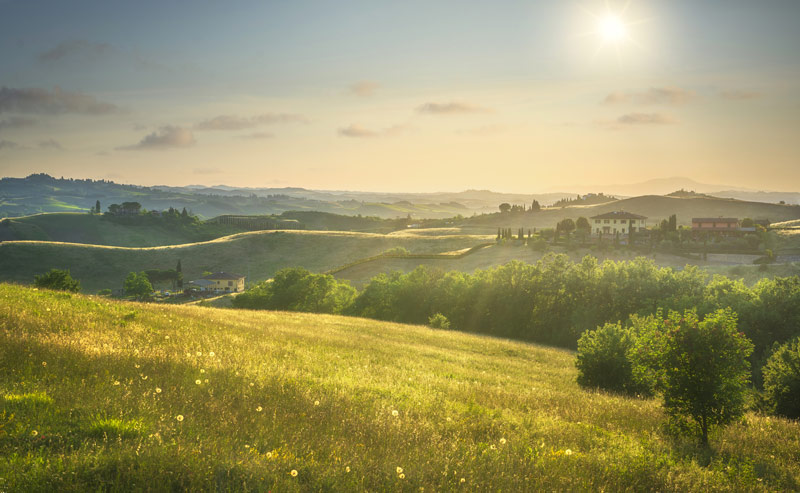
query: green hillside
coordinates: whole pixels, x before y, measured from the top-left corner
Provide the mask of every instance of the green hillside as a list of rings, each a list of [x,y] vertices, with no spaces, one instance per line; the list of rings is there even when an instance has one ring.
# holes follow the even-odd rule
[[[584,391],[575,384],[574,355],[568,351],[421,327],[334,316],[132,304],[0,284],[0,457],[0,491],[158,490],[190,491],[604,491],[787,491],[800,489],[800,423],[748,413],[742,422],[712,433],[710,451],[667,434],[659,402]]]
[[[269,278],[279,269],[292,266],[301,266],[313,271],[325,271],[400,246],[414,253],[439,253],[471,247],[481,242],[470,236],[395,236],[364,233],[298,231],[256,231],[229,236],[206,242],[169,246],[133,248],[50,242],[0,242],[0,281],[31,283],[35,275],[45,272],[52,268],[70,269],[72,276],[81,281],[85,292],[95,292],[100,289],[120,287],[128,272],[152,269],[173,269],[181,259],[184,276],[187,280],[196,279],[206,271],[223,271],[240,273],[247,276],[247,282],[256,282]]]
[[[83,213],[44,213],[34,215],[0,220],[0,241],[35,240],[118,246],[141,247],[181,244],[208,240],[244,231],[244,229],[231,225],[215,224],[209,223],[177,224],[158,217],[144,215],[133,218],[121,218]]]

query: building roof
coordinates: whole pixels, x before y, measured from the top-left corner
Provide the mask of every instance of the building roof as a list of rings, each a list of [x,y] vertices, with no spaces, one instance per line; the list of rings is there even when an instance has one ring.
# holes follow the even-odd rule
[[[621,211],[614,211],[590,217],[593,219],[633,219],[640,220],[647,219],[647,217],[641,215],[635,214],[620,210]]]
[[[215,284],[213,281],[205,279],[200,279],[198,280],[194,280],[189,283],[190,284],[198,286],[207,286]]]
[[[714,218],[692,218],[692,222],[712,222],[725,223],[738,222],[738,218],[729,218],[718,217]]]
[[[222,272],[218,272],[203,277],[203,279],[210,280],[237,280],[245,277],[245,276],[233,273]]]

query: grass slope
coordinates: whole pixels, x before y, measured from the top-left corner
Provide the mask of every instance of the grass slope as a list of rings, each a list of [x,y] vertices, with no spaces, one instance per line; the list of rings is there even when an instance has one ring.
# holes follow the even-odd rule
[[[234,235],[206,242],[182,245],[141,248],[131,248],[49,242],[0,242],[0,281],[33,282],[34,275],[45,272],[52,268],[69,269],[73,277],[80,280],[84,291],[95,293],[98,289],[120,287],[128,272],[150,269],[172,269],[181,260],[185,279],[189,280],[199,278],[204,271],[222,271],[239,273],[247,276],[247,282],[255,282],[269,278],[279,269],[292,266],[301,266],[313,271],[325,271],[398,246],[406,248],[413,253],[439,253],[473,246],[481,241],[469,236],[402,237],[363,233],[298,231],[258,231]]]
[[[800,425],[796,422],[748,414],[742,422],[712,434],[712,450],[699,450],[692,442],[674,441],[662,431],[663,414],[656,400],[641,400],[581,390],[576,384],[571,352],[447,331],[343,317],[274,312],[234,311],[195,307],[140,305],[0,284],[0,491],[158,490],[227,491],[518,491],[567,490],[657,491],[692,490],[783,491],[800,489]]]
[[[181,244],[208,240],[244,231],[244,229],[229,225],[205,223],[188,225],[172,224],[161,218],[149,216],[140,216],[134,221],[115,220],[102,215],[92,215],[84,213],[44,213],[16,218],[8,218],[0,221],[0,241],[52,241],[113,246],[143,247]]]

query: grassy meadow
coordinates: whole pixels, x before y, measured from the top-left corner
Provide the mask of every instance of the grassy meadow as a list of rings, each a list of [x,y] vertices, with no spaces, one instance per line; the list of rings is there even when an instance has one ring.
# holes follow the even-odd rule
[[[32,283],[35,275],[46,272],[52,268],[69,269],[73,277],[81,281],[84,292],[95,292],[101,289],[120,287],[128,272],[152,269],[173,269],[180,258],[185,280],[198,279],[204,271],[222,271],[239,273],[247,276],[247,282],[258,282],[269,278],[278,270],[285,267],[301,266],[313,271],[325,271],[397,247],[404,247],[412,253],[441,253],[471,247],[484,240],[475,237],[454,235],[440,236],[396,236],[366,233],[293,231],[260,231],[243,233],[205,242],[157,247],[134,248],[52,242],[0,242],[0,281]]]
[[[448,331],[353,318],[294,313],[237,311],[197,307],[135,304],[1,284],[0,289],[0,491],[171,490],[214,491],[539,491],[543,490],[678,491],[784,491],[800,489],[800,423],[748,413],[741,422],[713,433],[708,451],[685,439],[674,439],[663,429],[664,416],[658,402],[582,390],[575,382],[574,355],[568,351]]]

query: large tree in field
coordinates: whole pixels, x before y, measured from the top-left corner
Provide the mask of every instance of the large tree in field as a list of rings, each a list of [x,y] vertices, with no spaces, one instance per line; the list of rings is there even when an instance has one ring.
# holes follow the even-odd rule
[[[753,345],[745,335],[738,330],[736,316],[729,308],[709,314],[701,322],[694,311],[687,311],[682,315],[673,311],[668,319],[659,321],[651,334],[642,339],[643,346],[650,355],[651,361],[655,362],[656,383],[663,396],[665,410],[671,418],[679,420],[686,419],[694,425],[704,445],[708,443],[709,430],[716,426],[725,425],[740,417],[744,413],[745,394],[750,375],[748,358],[753,350]]]
[[[80,281],[73,279],[70,275],[69,270],[51,269],[48,273],[36,276],[34,279],[34,285],[40,288],[74,292],[80,291]]]
[[[511,209],[511,205],[508,203],[503,203],[499,205],[499,209],[501,213],[505,213],[510,211]]]

